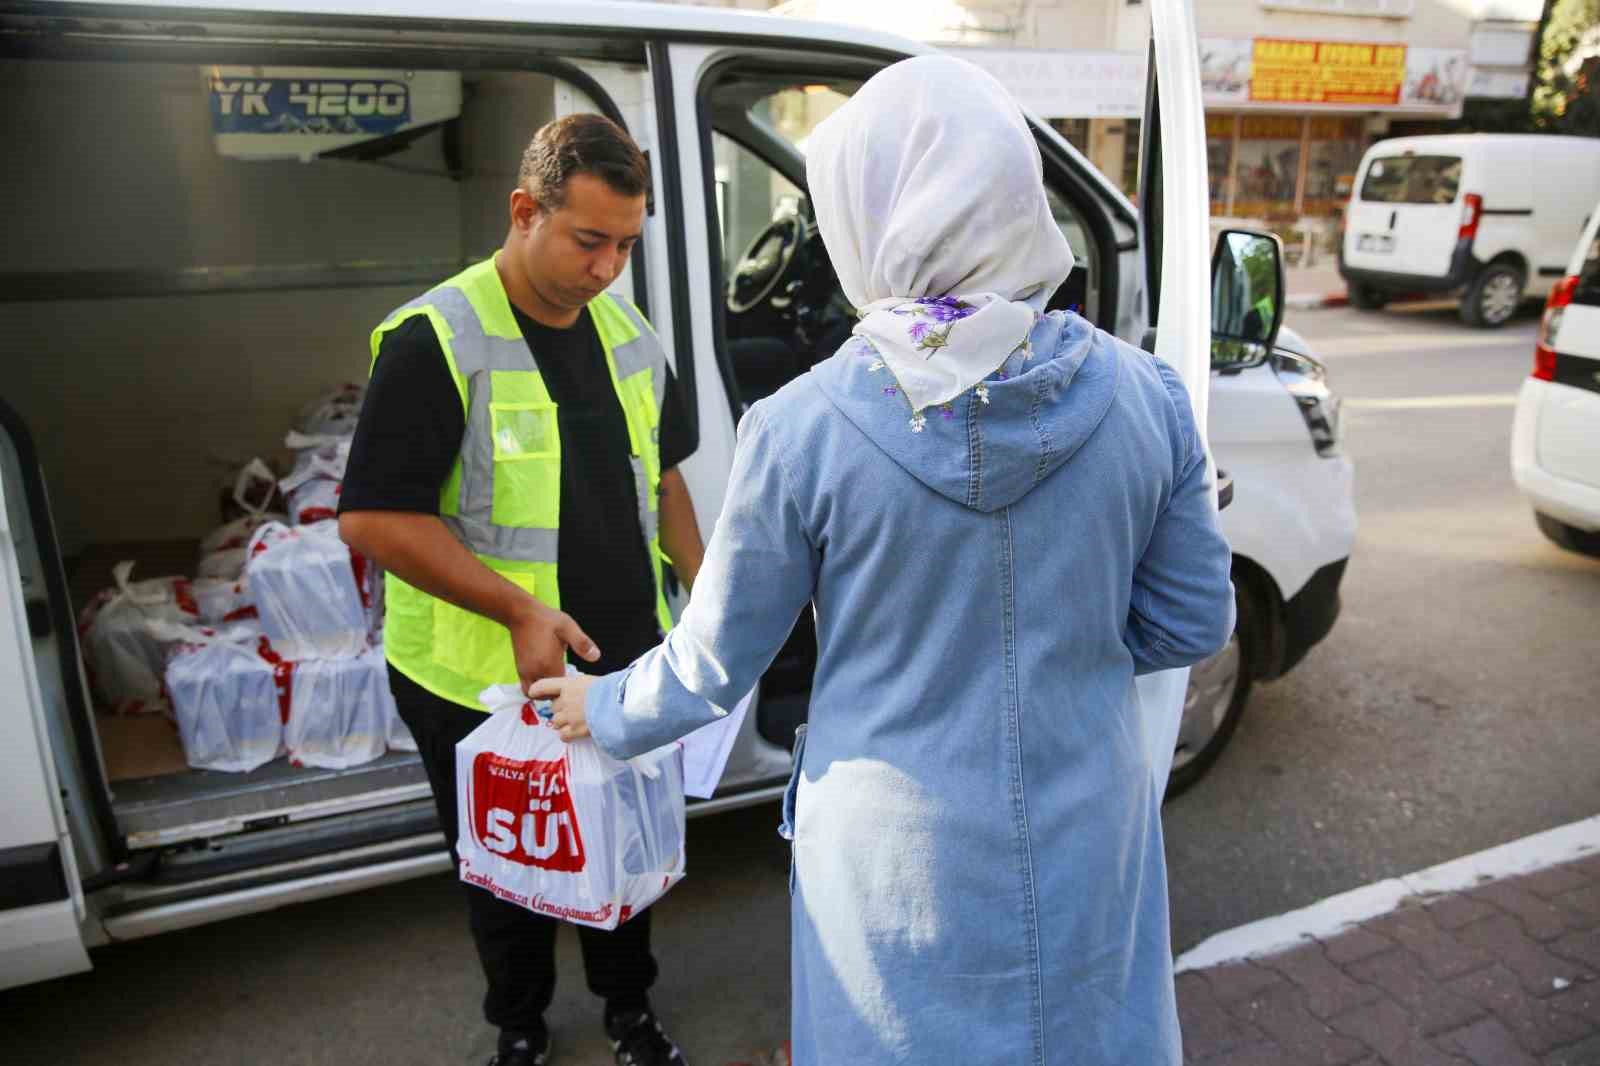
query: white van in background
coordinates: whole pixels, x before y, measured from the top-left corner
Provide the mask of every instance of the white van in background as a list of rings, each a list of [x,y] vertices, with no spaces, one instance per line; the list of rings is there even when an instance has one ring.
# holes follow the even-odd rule
[[[1562,278],[1550,295],[1538,336],[1533,369],[1520,391],[1513,428],[1511,462],[1514,481],[1533,507],[1538,526],[1553,543],[1572,551],[1600,557],[1600,210],[1597,206]]]
[[[1600,138],[1512,134],[1468,134],[1396,138],[1375,143],[1361,162],[1345,219],[1339,261],[1353,307],[1380,310],[1392,297],[1420,293],[1460,293],[1460,316],[1469,326],[1498,327],[1513,315],[1525,297],[1544,298],[1565,272],[1567,258],[1600,194]]]

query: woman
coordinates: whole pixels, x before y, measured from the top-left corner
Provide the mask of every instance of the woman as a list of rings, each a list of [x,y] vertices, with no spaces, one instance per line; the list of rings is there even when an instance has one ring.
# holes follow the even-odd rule
[[[586,734],[618,757],[646,751],[712,720],[754,686],[809,601],[815,609],[819,659],[782,827],[793,840],[793,1045],[796,1064],[1178,1064],[1181,1059],[1173,988],[1160,812],[1165,762],[1147,752],[1134,675],[1194,663],[1222,647],[1233,627],[1229,549],[1217,530],[1212,483],[1185,389],[1169,367],[1067,313],[1039,313],[1073,261],[1045,198],[1038,149],[1017,107],[989,75],[950,57],[907,59],[874,77],[812,136],[807,176],[825,246],[861,322],[841,351],[745,414],[728,494],[689,608],[664,644],[615,675],[538,683],[534,695],[559,697],[554,720],[568,738]]]

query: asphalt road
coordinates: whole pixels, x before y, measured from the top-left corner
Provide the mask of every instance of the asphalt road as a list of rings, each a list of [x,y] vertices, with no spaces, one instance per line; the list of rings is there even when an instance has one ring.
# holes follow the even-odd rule
[[[1465,330],[1448,310],[1392,310],[1376,316],[1341,310],[1299,313],[1292,320],[1324,358],[1347,405],[1347,448],[1356,461],[1360,537],[1344,583],[1344,612],[1332,634],[1287,678],[1257,688],[1237,735],[1209,776],[1166,809],[1175,945],[1180,951],[1217,931],[1600,812],[1600,564],[1546,544],[1508,475],[1511,401],[1531,362],[1533,314],[1494,334]],[[457,885],[441,876],[102,950],[93,973],[0,995],[0,1024],[8,1034],[7,1060],[22,1063],[462,1063],[487,1059],[494,1039],[477,1014],[481,987]],[[658,1007],[696,1064],[720,1066],[781,1042],[788,1018],[787,846],[775,836],[776,810],[768,806],[690,823],[690,876],[657,906]],[[563,935],[561,989],[550,1013],[560,1064],[607,1064],[596,1003],[584,990],[574,936]]]

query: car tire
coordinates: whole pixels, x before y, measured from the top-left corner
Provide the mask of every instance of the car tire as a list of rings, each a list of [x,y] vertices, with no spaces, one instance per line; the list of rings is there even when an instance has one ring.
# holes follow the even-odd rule
[[[1551,542],[1564,549],[1593,557],[1600,557],[1600,531],[1586,531],[1578,529],[1548,515],[1535,511],[1535,516],[1538,527]]]
[[[1460,318],[1466,324],[1475,328],[1499,328],[1513,317],[1522,303],[1524,280],[1520,271],[1508,263],[1495,263],[1488,266],[1469,284],[1458,308]]]
[[[1228,644],[1222,651],[1191,668],[1174,763],[1169,775],[1165,796],[1169,801],[1197,783],[1214,764],[1238,727],[1248,701],[1254,678],[1251,668],[1255,612],[1248,592],[1236,581],[1237,617],[1235,631]]]
[[[1375,311],[1383,309],[1389,301],[1389,294],[1369,285],[1353,284],[1348,287],[1349,304],[1355,309],[1365,311]]]

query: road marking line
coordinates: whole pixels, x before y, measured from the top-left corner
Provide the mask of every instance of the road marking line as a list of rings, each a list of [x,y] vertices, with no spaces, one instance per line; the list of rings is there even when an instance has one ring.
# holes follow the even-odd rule
[[[1175,960],[1175,972],[1205,968],[1246,958],[1273,955],[1303,943],[1308,938],[1329,938],[1351,927],[1397,909],[1404,900],[1467,890],[1485,882],[1521,875],[1577,859],[1600,850],[1600,815],[1576,822],[1396,878],[1387,879],[1328,898],[1304,908],[1251,923],[1211,936]]]
[[[1317,357],[1330,356],[1344,357],[1426,351],[1505,347],[1520,348],[1525,345],[1531,349],[1536,334],[1532,330],[1480,335],[1448,332],[1351,336],[1339,338],[1308,338]]]
[[[1518,397],[1514,394],[1461,394],[1434,396],[1381,398],[1363,398],[1345,399],[1342,405],[1345,410],[1406,410],[1511,407],[1516,405]]]

